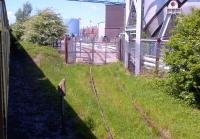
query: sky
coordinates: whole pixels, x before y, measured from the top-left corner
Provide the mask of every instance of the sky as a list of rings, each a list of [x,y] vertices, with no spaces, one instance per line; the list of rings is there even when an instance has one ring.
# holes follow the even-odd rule
[[[90,3],[82,2],[75,2],[64,0],[6,0],[6,4],[7,12],[10,24],[14,23],[15,21],[15,14],[18,9],[23,7],[23,4],[28,1],[29,2],[31,3],[33,8],[32,15],[34,15],[39,9],[52,8],[56,13],[60,13],[63,19],[76,18],[80,18],[81,26],[82,27],[91,26],[95,26],[100,22],[105,22],[105,5],[103,4]]]

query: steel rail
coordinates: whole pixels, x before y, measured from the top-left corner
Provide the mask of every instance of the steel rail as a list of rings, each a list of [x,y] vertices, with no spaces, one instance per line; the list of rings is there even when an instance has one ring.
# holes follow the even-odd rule
[[[92,66],[90,66],[90,81],[91,87],[96,98],[97,103],[99,107],[99,111],[103,122],[105,128],[108,135],[108,139],[113,139],[113,137],[111,133],[110,128],[107,121],[105,117],[104,111],[100,103],[99,97],[97,92],[94,80],[92,73]]]
[[[90,82],[89,80],[91,87],[92,91],[96,99],[97,105],[98,103],[98,108],[100,113],[103,124],[108,135],[108,139],[113,139],[113,137],[111,133],[110,128],[107,121],[105,117],[104,111],[100,103],[99,97],[97,91],[95,84],[95,83],[92,73],[92,65],[90,65],[89,74],[90,78]],[[85,51],[88,55],[89,59],[89,63],[92,64],[92,60],[89,53],[86,51]]]
[[[155,130],[158,131],[158,135],[163,139],[172,139],[172,138],[168,131],[165,130],[167,129],[164,129],[158,126],[151,118],[143,109],[140,105],[138,102],[137,104],[137,102],[133,96],[129,95],[129,94],[125,88],[124,85],[120,84],[117,80],[115,75],[114,77],[115,79],[114,81],[119,90],[130,100],[132,104],[134,109],[138,112],[145,123],[149,128],[157,129]],[[109,70],[111,69],[107,68],[109,73],[112,75],[113,73]]]

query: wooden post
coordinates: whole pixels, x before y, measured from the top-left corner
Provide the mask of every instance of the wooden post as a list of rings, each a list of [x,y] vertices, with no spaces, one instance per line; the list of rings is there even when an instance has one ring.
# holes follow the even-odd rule
[[[64,103],[65,89],[65,79],[62,79],[58,86],[58,90],[61,100],[60,98],[60,103],[61,117],[61,132],[64,133]]]
[[[66,36],[65,35],[64,40],[65,54],[65,62],[67,65],[68,61],[68,40],[69,40],[68,36]]]
[[[156,44],[156,57],[155,70],[155,74],[158,75],[159,71],[159,65],[160,51],[160,46],[161,40],[162,39],[158,38]]]

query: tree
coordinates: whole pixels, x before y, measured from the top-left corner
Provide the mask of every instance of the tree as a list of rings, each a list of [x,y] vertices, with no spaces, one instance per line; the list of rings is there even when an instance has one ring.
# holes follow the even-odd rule
[[[15,24],[11,25],[11,26],[13,33],[14,37],[18,40],[22,39],[20,38],[24,35],[25,25],[24,27],[24,22],[20,21],[17,21]]]
[[[172,36],[167,44],[169,46],[172,48],[172,51],[166,51],[165,56],[165,61],[171,68],[171,69],[168,75],[167,84],[167,90],[172,94],[187,101],[188,103],[193,104],[200,104],[200,10],[194,9],[193,9],[191,14],[187,16],[183,15],[182,15],[178,18],[176,27],[174,31],[172,32]]]
[[[35,16],[33,16],[28,20],[25,23],[25,31],[23,36],[21,37],[25,40],[32,41],[30,42],[46,45],[53,40],[63,37],[64,33],[66,32],[66,28],[59,14],[57,14],[52,10],[48,8],[48,9],[43,10],[39,11],[38,12]]]
[[[24,21],[28,19],[29,18],[32,11],[32,5],[28,2],[27,2],[23,4],[23,9],[19,8],[17,12],[15,14],[17,22],[18,21]]]

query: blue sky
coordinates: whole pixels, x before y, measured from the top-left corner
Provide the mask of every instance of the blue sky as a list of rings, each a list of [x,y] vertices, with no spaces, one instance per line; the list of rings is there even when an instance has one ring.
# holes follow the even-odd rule
[[[74,18],[81,18],[81,26],[86,26],[95,25],[99,22],[105,21],[105,5],[103,4],[90,3],[80,2],[75,2],[64,0],[6,0],[6,5],[9,19],[10,23],[14,23],[15,21],[15,17],[14,15],[17,10],[22,7],[23,3],[24,3],[27,1],[31,3],[33,7],[33,11],[32,14],[35,14],[38,9],[44,9],[48,7],[50,7],[55,10],[56,13],[60,13],[63,18],[63,19]]]

